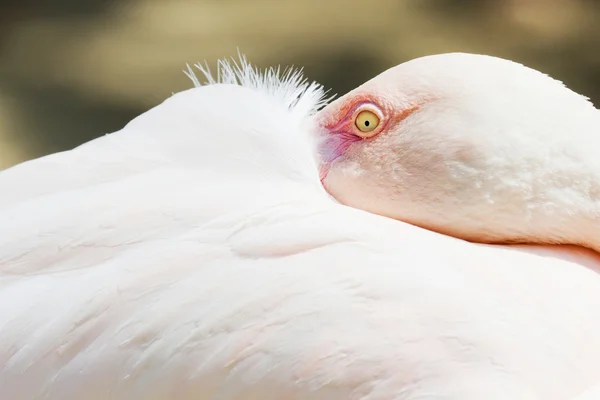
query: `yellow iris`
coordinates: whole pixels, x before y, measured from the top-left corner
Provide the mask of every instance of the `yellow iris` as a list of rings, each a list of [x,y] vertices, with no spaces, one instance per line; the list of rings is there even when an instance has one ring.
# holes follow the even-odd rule
[[[370,132],[377,128],[380,122],[379,117],[374,113],[370,111],[365,110],[365,111],[360,112],[357,116],[355,120],[355,125],[361,132],[366,133]]]

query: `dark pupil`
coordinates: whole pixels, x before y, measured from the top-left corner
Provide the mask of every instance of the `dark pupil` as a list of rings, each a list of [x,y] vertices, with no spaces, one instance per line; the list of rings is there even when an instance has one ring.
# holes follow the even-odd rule
[[[364,121],[366,122],[364,123],[367,128],[370,124],[371,123],[367,120],[368,121]]]

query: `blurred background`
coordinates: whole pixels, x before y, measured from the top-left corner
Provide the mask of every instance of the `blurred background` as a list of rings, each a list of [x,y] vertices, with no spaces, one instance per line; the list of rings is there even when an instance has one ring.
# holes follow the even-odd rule
[[[600,105],[600,0],[160,0],[0,0],[0,169],[31,158],[74,147],[95,137],[118,130],[134,117],[161,102],[173,93],[192,87],[191,82],[182,72],[186,64],[206,60],[213,68],[218,58],[235,56],[238,46],[257,66],[290,65],[303,66],[307,77],[318,81],[341,95],[391,66],[416,57],[435,53],[459,51],[489,54],[511,59],[548,73]]]

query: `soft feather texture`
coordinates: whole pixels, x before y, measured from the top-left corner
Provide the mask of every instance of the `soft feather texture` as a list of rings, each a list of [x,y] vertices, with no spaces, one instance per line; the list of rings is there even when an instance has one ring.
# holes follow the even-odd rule
[[[599,384],[586,391],[575,399],[573,400],[599,400],[600,398],[600,384]]]
[[[24,163],[0,173],[0,399],[74,400],[377,399],[524,399],[564,400],[579,393],[600,379],[600,276],[581,265],[596,262],[590,254],[573,253],[561,260],[559,251],[539,254],[508,248],[477,246],[334,203],[320,185],[309,129],[322,92],[316,86],[292,89],[300,80],[273,80],[268,90],[254,78],[236,83],[228,78],[226,84],[213,83],[177,94],[131,122],[122,130],[69,151]],[[251,74],[244,63],[238,78]]]

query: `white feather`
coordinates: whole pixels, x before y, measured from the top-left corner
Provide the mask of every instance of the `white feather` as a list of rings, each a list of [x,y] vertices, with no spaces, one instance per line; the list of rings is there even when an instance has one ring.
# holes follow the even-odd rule
[[[282,104],[286,105],[296,113],[302,116],[311,115],[331,100],[333,96],[326,98],[326,92],[321,85],[315,82],[310,82],[302,76],[302,69],[287,68],[282,71],[280,67],[275,68],[271,67],[263,71],[251,65],[243,54],[238,53],[239,63],[234,59],[218,61],[217,78],[213,77],[207,62],[203,65],[199,63],[195,65],[205,78],[207,84],[222,84],[239,85],[261,91],[275,98]],[[188,70],[183,72],[192,80],[195,87],[199,87],[203,85],[188,64]]]
[[[66,152],[28,162],[0,172],[0,399],[86,400],[321,399],[561,399],[576,395],[600,377],[600,277],[579,264],[591,257],[574,254],[572,261],[510,249],[476,246],[336,204],[321,189],[309,138],[310,116],[321,100],[320,89],[294,80],[260,77],[243,64],[240,70],[223,68],[217,81],[178,94],[132,121],[122,130]]]

